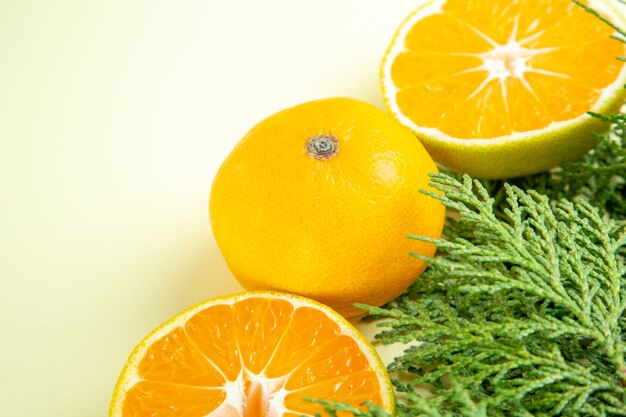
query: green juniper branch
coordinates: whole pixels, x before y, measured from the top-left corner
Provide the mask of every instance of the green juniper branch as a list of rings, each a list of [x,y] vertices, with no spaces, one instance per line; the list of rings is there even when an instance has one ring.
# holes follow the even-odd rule
[[[406,380],[394,379],[395,389],[405,395],[397,407],[400,415],[437,417],[466,416],[626,416],[626,325],[626,267],[620,253],[626,243],[626,222],[606,218],[588,202],[552,201],[542,194],[510,185],[504,185],[504,204],[497,202],[480,182],[466,176],[459,180],[445,174],[434,174],[432,186],[443,193],[428,193],[450,209],[458,211],[458,220],[449,220],[443,240],[416,236],[412,238],[435,243],[439,254],[433,259],[416,256],[432,263],[406,294],[384,307],[359,306],[382,320],[379,338],[383,343],[406,343],[417,340],[422,343],[409,348],[387,367],[392,376],[400,371],[411,376]],[[433,398],[422,398],[415,389],[425,384],[432,387]]]

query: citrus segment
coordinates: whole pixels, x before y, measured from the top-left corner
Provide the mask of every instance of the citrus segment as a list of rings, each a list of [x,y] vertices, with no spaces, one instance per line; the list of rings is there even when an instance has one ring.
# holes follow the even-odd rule
[[[205,416],[218,407],[226,398],[226,393],[222,390],[198,388],[190,386],[181,386],[155,381],[144,381],[137,382],[126,394],[122,410],[110,415],[119,416],[152,416],[156,417]]]
[[[350,402],[354,404],[363,404],[366,400],[378,404],[383,400],[379,394],[371,395],[378,390],[370,372],[361,372],[344,377],[340,377],[296,390],[285,397],[285,403],[286,407],[296,410],[304,414],[312,415],[320,411],[319,406],[312,403],[303,403],[300,398],[312,398],[319,397],[324,398],[330,401],[342,401],[342,398],[350,398]]]
[[[433,14],[424,17],[419,23],[409,28],[405,40],[404,45],[406,53],[414,52],[425,52],[438,53],[441,57],[446,55],[477,58],[469,54],[481,53],[490,50],[492,46],[486,38],[472,26],[448,14]],[[438,66],[443,69],[443,64]]]
[[[626,74],[623,63],[615,58],[625,53],[624,45],[611,37],[614,29],[569,0],[531,0],[525,1],[495,0],[432,0],[424,2],[399,28],[385,56],[381,71],[381,81],[386,104],[394,115],[417,134],[438,163],[479,177],[496,178],[524,175],[548,169],[561,162],[578,157],[594,144],[588,133],[607,127],[588,116],[587,111],[615,111],[623,103]],[[619,25],[625,25],[624,13],[606,0],[596,0],[588,3]]]
[[[324,381],[332,380],[336,378],[369,369],[368,359],[361,354],[360,349],[356,344],[349,336],[341,335],[331,341],[316,349],[314,354],[303,360],[296,369],[294,369],[285,382],[285,388],[291,390],[299,389]]]
[[[263,372],[272,356],[274,350],[291,322],[294,309],[291,303],[272,300],[265,300],[257,298],[239,301],[232,306],[236,338],[239,348],[242,365],[246,370],[255,374],[259,374]]]
[[[184,326],[184,330],[192,345],[206,358],[210,358],[215,367],[220,370],[226,380],[234,380],[239,374],[241,370],[241,363],[235,330],[235,326],[232,309],[227,305],[217,305],[199,312],[188,319]]]
[[[267,292],[251,292],[209,300],[175,316],[144,339],[134,350],[121,374],[113,396],[110,411],[110,417],[154,416],[159,417],[279,417],[295,415],[312,415],[323,410],[318,403],[305,402],[302,398],[315,398],[344,402],[360,407],[365,399],[393,412],[393,393],[384,366],[371,345],[344,319],[329,308],[303,297]]]
[[[294,313],[294,321],[309,331],[303,332],[298,328],[290,326],[284,332],[280,342],[275,349],[275,354],[265,370],[266,375],[270,378],[275,378],[290,372],[294,363],[300,363],[304,358],[308,358],[312,353],[318,351],[323,343],[336,339],[341,333],[341,329],[333,322],[324,319],[324,313],[320,311],[312,309],[297,309]]]
[[[199,350],[195,348],[182,327],[177,327],[160,339],[154,342],[148,349],[143,359],[138,365],[138,375],[142,380],[166,382],[172,384],[182,384],[206,387],[221,387],[225,381],[219,370],[214,367],[203,355]],[[178,366],[179,363],[185,363],[185,367]]]

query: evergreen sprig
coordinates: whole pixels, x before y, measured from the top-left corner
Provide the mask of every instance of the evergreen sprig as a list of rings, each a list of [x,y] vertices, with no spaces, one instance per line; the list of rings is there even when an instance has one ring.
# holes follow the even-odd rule
[[[458,220],[449,220],[442,239],[412,236],[416,239],[437,244],[439,254],[433,259],[413,255],[430,262],[429,268],[402,297],[382,308],[362,306],[373,316],[384,320],[379,324],[383,330],[376,336],[384,343],[422,342],[409,348],[387,367],[394,377],[395,389],[403,398],[397,403],[399,415],[436,417],[539,416],[626,416],[626,266],[619,251],[626,246],[626,222],[607,218],[586,201],[572,202],[564,199],[554,204],[546,195],[508,184],[504,186],[506,206],[499,205],[481,183],[466,176],[459,180],[446,174],[434,174],[431,185],[442,193],[429,193],[452,211],[456,211]],[[417,389],[426,384],[434,395],[428,398],[420,396]],[[359,417],[375,416],[370,409],[359,413]]]
[[[435,395],[432,399],[410,400],[399,409],[407,414],[432,416],[473,415],[484,411],[491,416],[537,415],[608,416],[626,415],[626,328],[623,323],[626,306],[626,267],[618,252],[626,245],[626,223],[604,219],[589,203],[561,200],[554,208],[545,195],[506,184],[507,205],[501,219],[494,210],[495,201],[481,184],[465,176],[462,182],[444,174],[433,175],[433,186],[444,194],[430,194],[461,215],[456,225],[446,230],[446,239],[415,238],[437,244],[439,252],[424,275],[416,281],[411,291],[385,308],[366,307],[371,315],[391,319],[381,324],[388,329],[378,335],[385,344],[421,340],[420,346],[411,348],[389,365],[389,372],[404,371],[414,376],[408,384],[395,383],[398,391],[411,392],[419,384],[430,384]],[[468,414],[468,399],[480,409]],[[423,403],[429,404],[436,413],[428,412]]]

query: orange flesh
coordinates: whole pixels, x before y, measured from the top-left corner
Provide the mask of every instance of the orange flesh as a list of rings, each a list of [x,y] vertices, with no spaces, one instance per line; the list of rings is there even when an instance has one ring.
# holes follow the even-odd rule
[[[266,417],[273,402],[280,405],[283,416],[313,415],[323,410],[319,404],[301,401],[305,398],[321,398],[333,401],[347,401],[356,406],[367,400],[382,404],[378,377],[354,339],[342,333],[341,329],[321,311],[306,306],[294,308],[291,303],[277,299],[248,298],[230,305],[217,305],[209,307],[190,317],[182,327],[175,327],[149,347],[136,368],[140,380],[127,390],[123,408],[123,417],[144,416],[161,417],[172,416],[199,417],[209,415],[229,417]]]
[[[405,50],[396,56],[391,67],[392,82],[398,88],[395,99],[401,111],[418,126],[431,127],[458,138],[492,138],[514,133],[544,128],[553,122],[573,119],[591,109],[604,89],[616,79],[623,65],[616,57],[624,54],[624,45],[609,37],[613,32],[611,28],[569,0],[529,0],[521,1],[501,0],[447,0],[440,13],[430,15],[415,23],[404,39]]]

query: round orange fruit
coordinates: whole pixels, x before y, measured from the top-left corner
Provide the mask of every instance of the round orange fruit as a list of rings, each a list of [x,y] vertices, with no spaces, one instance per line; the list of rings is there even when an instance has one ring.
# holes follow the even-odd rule
[[[210,299],[176,315],[143,339],[132,352],[118,380],[110,406],[109,417],[141,417],[145,416],[168,417],[251,417],[256,416],[283,417],[312,416],[324,410],[320,404],[302,400],[311,398],[348,403],[361,409],[366,399],[390,412],[394,411],[393,390],[384,366],[371,344],[344,319],[331,309],[309,299],[292,295],[268,292],[249,292]]]
[[[352,305],[357,302],[378,305],[388,302],[403,292],[426,267],[426,262],[408,257],[411,252],[431,257],[435,250],[434,245],[406,238],[409,233],[439,238],[444,222],[444,207],[439,201],[420,192],[429,188],[429,174],[437,171],[436,165],[416,137],[391,116],[365,102],[347,98],[332,98],[305,103],[279,112],[258,123],[242,139],[223,163],[215,177],[210,196],[210,217],[215,239],[232,273],[244,288],[282,291],[306,296],[330,306],[348,318],[360,315],[364,312]]]

